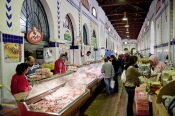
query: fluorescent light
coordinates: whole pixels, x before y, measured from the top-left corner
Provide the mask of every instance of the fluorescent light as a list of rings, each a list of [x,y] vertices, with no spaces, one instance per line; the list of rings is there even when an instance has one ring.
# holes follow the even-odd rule
[[[125,32],[128,33],[129,33],[129,31]]]
[[[129,37],[128,35],[127,37]]]

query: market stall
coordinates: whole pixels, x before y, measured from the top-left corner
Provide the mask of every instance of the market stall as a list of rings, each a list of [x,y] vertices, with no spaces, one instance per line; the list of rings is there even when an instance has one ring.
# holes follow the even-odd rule
[[[75,116],[79,114],[79,109],[88,99],[96,89],[101,83],[103,76],[100,71],[102,63],[96,63],[88,65],[82,66],[76,70],[75,66],[74,68],[70,68],[70,70],[65,73],[64,73],[58,75],[54,75],[50,77],[37,79],[38,78],[32,79],[27,79],[30,81],[30,85],[32,85],[32,89],[29,91],[22,93],[21,93],[14,95],[18,102],[18,106],[20,107],[21,114],[27,116],[33,115],[40,116],[40,115],[45,116],[53,115],[68,116]],[[36,71],[36,74],[39,74],[43,72],[37,71]]]

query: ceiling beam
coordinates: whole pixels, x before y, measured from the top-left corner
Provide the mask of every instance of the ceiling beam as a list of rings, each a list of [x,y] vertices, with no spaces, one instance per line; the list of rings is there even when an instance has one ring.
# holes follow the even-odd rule
[[[112,23],[113,27],[115,25],[123,25],[121,24],[126,25],[126,22],[122,22],[124,23]],[[143,24],[143,22],[133,22],[129,23],[129,25],[136,24],[136,25],[139,24]]]
[[[145,17],[137,17],[129,18],[131,17],[127,18],[130,20],[128,21],[133,20],[145,19]],[[111,21],[122,21],[122,16],[121,18],[109,19]]]
[[[138,11],[140,12],[136,11],[132,11],[134,12],[127,12],[127,14],[141,14],[148,13],[148,11]],[[109,16],[122,15],[125,15],[122,13],[112,13],[108,14],[105,15]]]
[[[119,1],[108,3],[102,3],[98,5],[102,7],[113,6],[122,5],[136,3],[141,3],[146,2],[150,2],[153,0],[121,0],[123,1]]]

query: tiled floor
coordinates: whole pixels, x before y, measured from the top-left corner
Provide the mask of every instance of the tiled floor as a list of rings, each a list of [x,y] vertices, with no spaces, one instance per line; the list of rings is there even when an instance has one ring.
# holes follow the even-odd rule
[[[80,111],[80,116],[125,116],[126,108],[126,98],[127,96],[125,90],[123,90],[123,83],[119,81],[119,93],[117,94],[105,95],[105,90],[100,89],[97,91],[95,95],[94,94],[90,100],[88,100],[88,103],[84,104]]]

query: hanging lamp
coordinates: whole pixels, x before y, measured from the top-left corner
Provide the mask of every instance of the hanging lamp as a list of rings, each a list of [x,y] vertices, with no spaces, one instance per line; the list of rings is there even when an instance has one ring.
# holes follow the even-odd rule
[[[125,27],[129,27],[128,23],[128,19],[127,22],[125,26]]]
[[[129,19],[126,17],[126,12],[124,12],[124,17],[121,19],[125,21]]]

